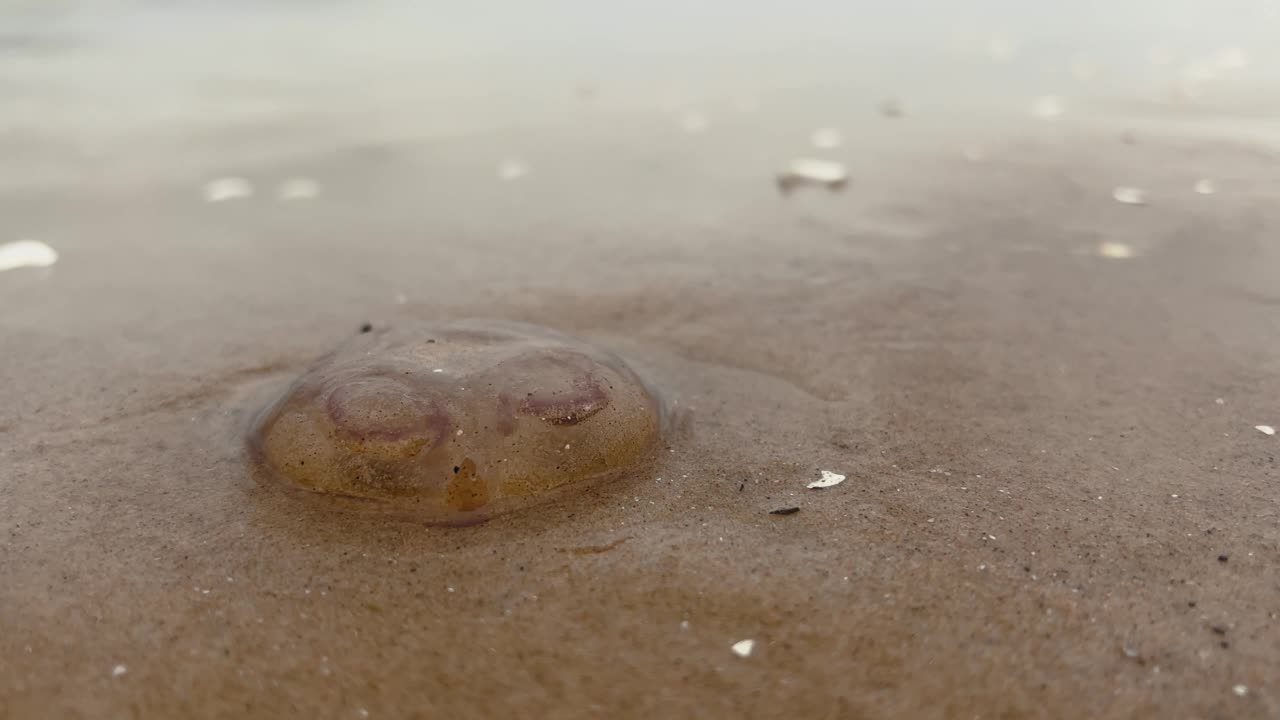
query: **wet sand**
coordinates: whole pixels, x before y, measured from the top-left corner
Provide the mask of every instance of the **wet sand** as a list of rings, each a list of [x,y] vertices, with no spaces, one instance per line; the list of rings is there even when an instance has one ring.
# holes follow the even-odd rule
[[[1263,149],[1150,135],[1125,145],[1116,133],[1030,130],[982,138],[982,160],[964,160],[957,137],[916,138],[897,125],[833,154],[851,162],[848,189],[778,195],[770,173],[803,143],[724,123],[696,139],[651,118],[566,136],[550,130],[484,134],[445,142],[351,146],[279,164],[231,167],[164,183],[10,191],[0,197],[4,233],[41,238],[62,253],[57,266],[0,274],[0,464],[0,717],[492,717],[513,713],[542,717],[1270,717],[1280,712],[1277,440],[1253,428],[1277,422],[1280,333],[1275,155]],[[542,323],[617,350],[688,408],[691,417],[651,470],[475,527],[444,528],[341,510],[323,499],[264,492],[251,477],[241,430],[266,393],[362,326],[484,316]],[[256,182],[254,198],[206,204],[199,184],[228,171]],[[504,183],[479,156],[519,146],[530,175]],[[281,204],[270,195],[275,182],[299,174],[321,182],[320,197]],[[1143,187],[1146,207],[1114,202],[1115,185]],[[823,469],[848,475],[840,486],[806,490]],[[1102,242],[1126,243],[1133,258],[1099,257]],[[1202,177],[1216,179],[1217,195],[1192,192]],[[754,639],[748,658],[730,647]]]
[[[1259,718],[1280,716],[1280,438],[1254,428],[1280,425],[1280,260],[1273,7],[1138,3],[1094,15],[994,1],[951,14],[970,30],[954,35],[940,3],[924,24],[911,3],[895,11],[832,3],[784,12],[748,4],[608,6],[577,2],[503,16],[390,0],[375,4],[130,4],[6,14],[0,59],[0,244],[31,237],[57,249],[56,265],[0,273],[0,717],[632,717]],[[479,525],[452,529],[265,485],[245,449],[249,421],[316,358],[360,332],[463,319],[490,318],[547,325],[619,354],[684,413],[650,467]],[[847,187],[779,193],[775,172],[802,155],[846,164]],[[207,182],[232,176],[251,182],[253,196],[207,202]],[[827,124],[844,132],[840,148],[813,149],[810,135]],[[848,476],[841,485],[807,489],[825,470]]]

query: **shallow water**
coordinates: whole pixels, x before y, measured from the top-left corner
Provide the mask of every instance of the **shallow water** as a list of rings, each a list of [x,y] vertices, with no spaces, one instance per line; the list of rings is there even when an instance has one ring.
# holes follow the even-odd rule
[[[339,144],[435,140],[519,128],[563,128],[569,135],[607,116],[669,118],[694,111],[712,122],[760,109],[768,114],[761,127],[845,121],[890,101],[906,109],[915,125],[933,129],[1017,128],[1041,96],[1063,97],[1069,124],[1119,120],[1139,126],[1171,126],[1276,139],[1266,120],[1276,114],[1280,59],[1270,41],[1280,29],[1280,14],[1270,2],[1239,0],[1229,6],[1198,0],[1075,4],[1002,0],[956,6],[940,3],[818,2],[790,8],[771,3],[703,3],[695,11],[675,2],[599,6],[578,0],[532,9],[381,0],[375,3],[312,3],[112,2],[8,9],[0,49],[0,145],[18,163],[1,177],[6,184],[100,181],[115,183],[309,153]]]

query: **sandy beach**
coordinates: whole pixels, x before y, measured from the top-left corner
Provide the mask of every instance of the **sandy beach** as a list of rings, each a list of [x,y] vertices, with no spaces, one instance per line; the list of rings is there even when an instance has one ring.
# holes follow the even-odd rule
[[[1280,245],[1276,147],[1264,139],[1178,126],[1194,112],[1090,114],[1036,117],[1033,94],[967,114],[897,95],[906,112],[886,118],[886,95],[764,90],[744,104],[736,86],[695,105],[612,99],[608,76],[588,92],[565,75],[552,110],[462,132],[365,131],[319,115],[145,145],[10,125],[0,144],[16,161],[0,169],[0,243],[34,238],[57,250],[57,263],[0,273],[0,718],[337,717],[1267,718],[1280,716],[1280,438],[1263,430],[1280,424]],[[244,449],[247,420],[311,362],[369,324],[377,328],[473,317],[538,322],[621,354],[687,413],[651,467],[470,528],[435,527],[264,487]],[[777,170],[800,156],[820,156],[848,168],[847,187],[778,192]],[[1245,125],[1270,116],[1266,100],[1228,107]],[[838,147],[814,148],[809,135],[826,124],[844,131]],[[808,489],[824,470],[848,477],[833,487]]]

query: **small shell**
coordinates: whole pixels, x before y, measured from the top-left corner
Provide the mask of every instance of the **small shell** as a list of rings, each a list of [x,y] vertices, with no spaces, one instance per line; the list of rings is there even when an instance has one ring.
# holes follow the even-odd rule
[[[849,178],[848,172],[842,163],[812,158],[799,158],[788,164],[777,176],[776,181],[780,190],[787,193],[798,187],[808,185],[824,187],[830,190],[840,190],[846,186]]]

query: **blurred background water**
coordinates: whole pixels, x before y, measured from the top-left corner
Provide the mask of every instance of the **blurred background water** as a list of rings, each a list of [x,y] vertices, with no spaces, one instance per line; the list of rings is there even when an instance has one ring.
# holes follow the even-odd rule
[[[555,0],[537,3],[304,0],[12,2],[0,4],[0,152],[7,168],[0,176],[7,185],[98,179],[144,179],[173,169],[304,152],[331,145],[435,138],[520,127],[562,128],[571,134],[580,123],[697,114],[768,113],[762,123],[793,115],[814,123],[864,114],[887,101],[902,105],[920,128],[942,131],[1026,123],[1038,112],[1066,125],[1088,123],[1156,124],[1272,142],[1279,109],[1280,4],[1272,0],[984,1],[716,2]]]

